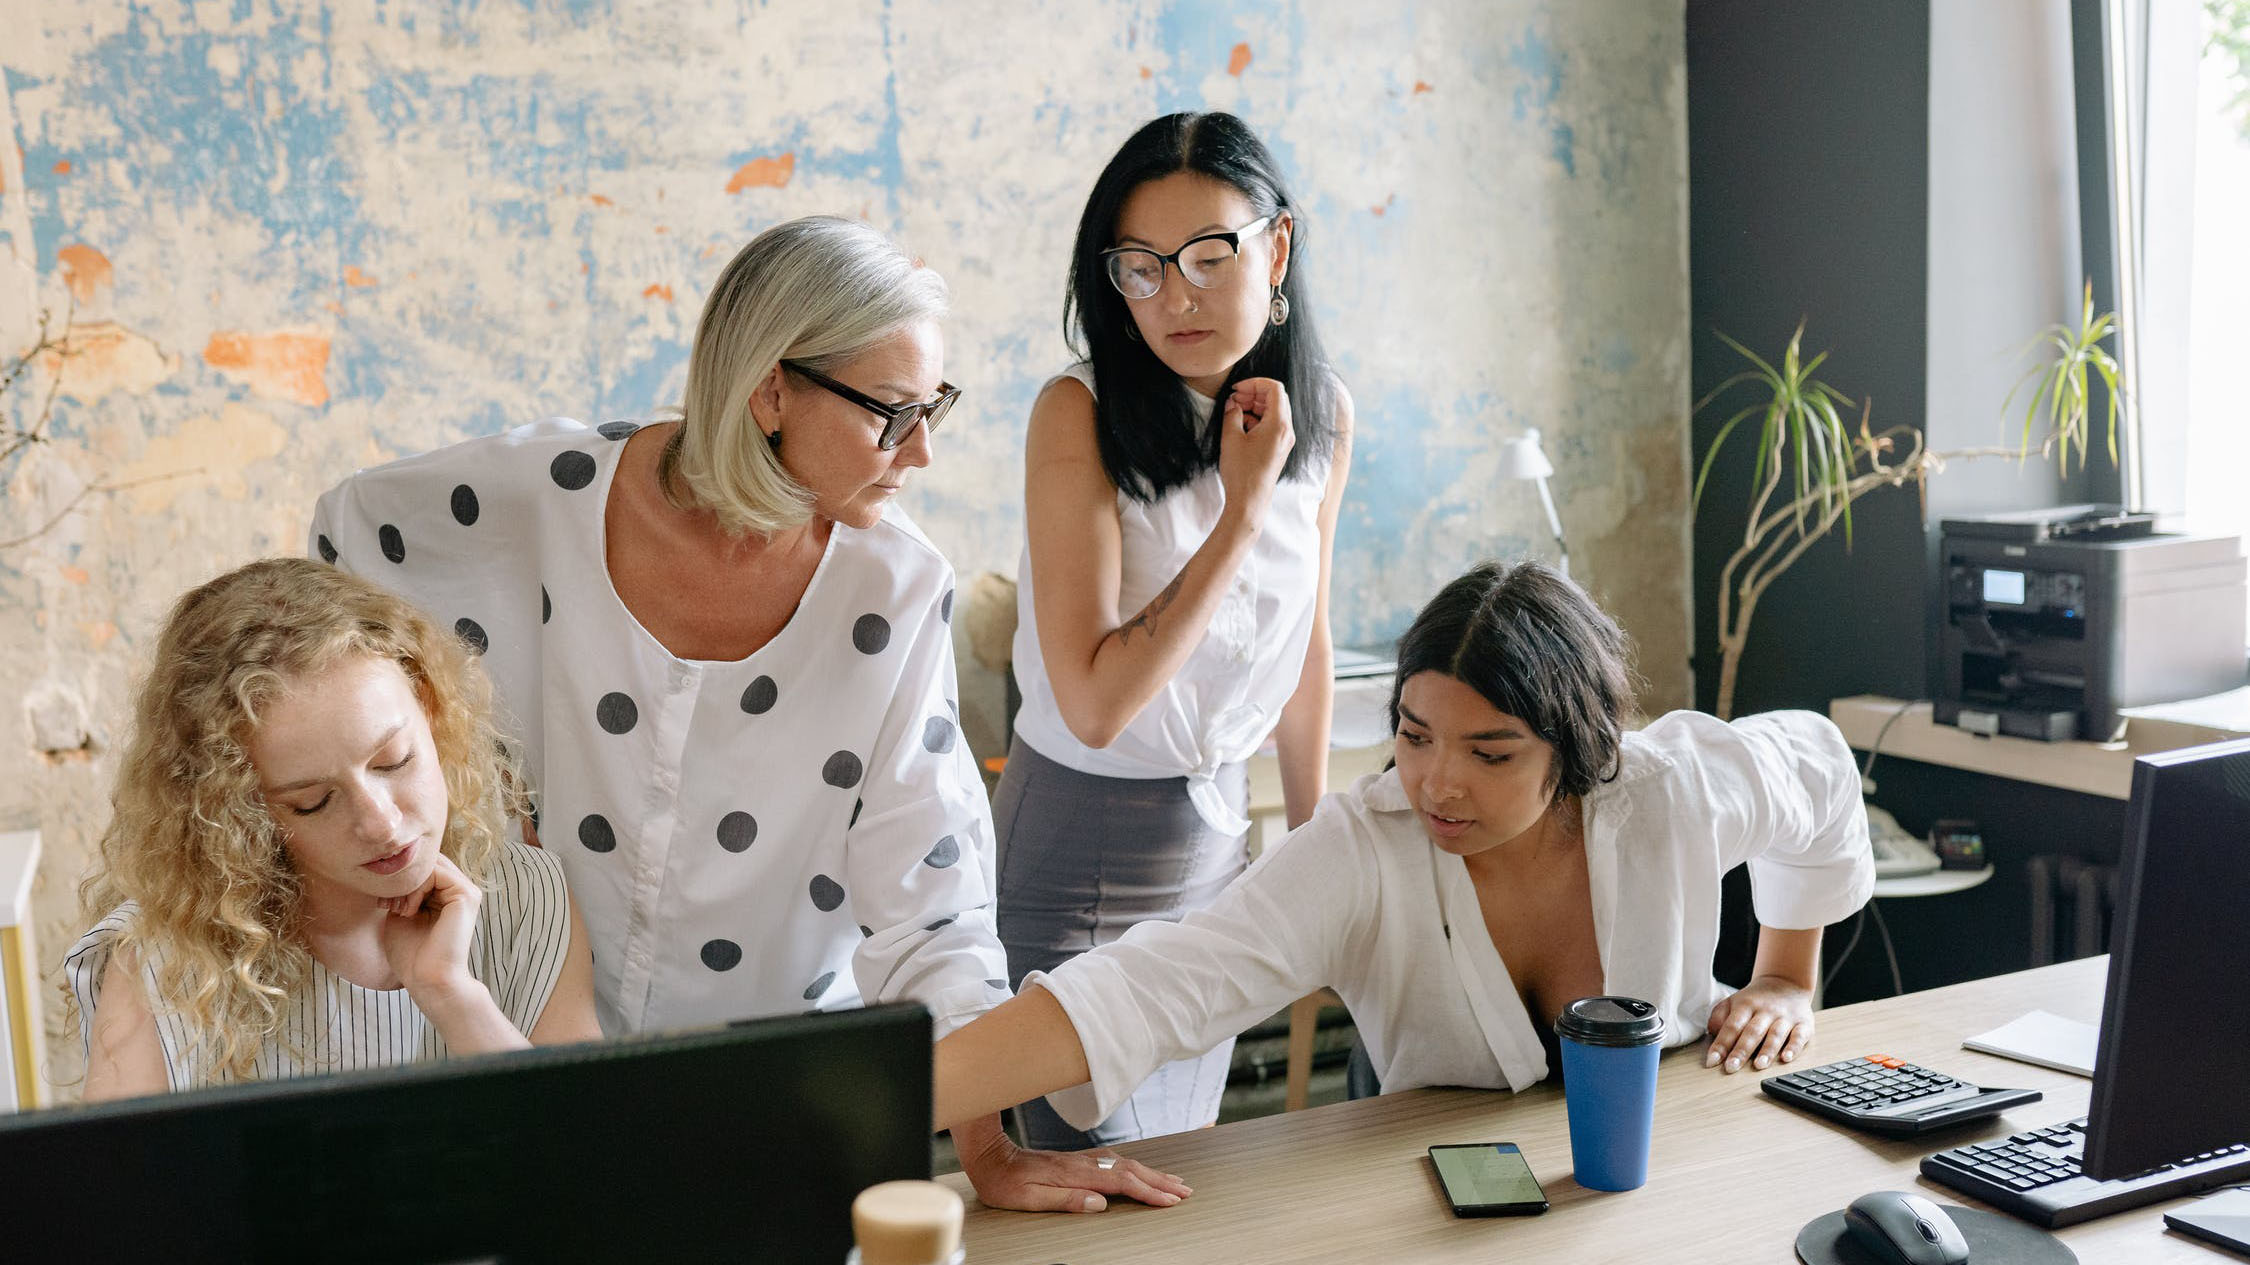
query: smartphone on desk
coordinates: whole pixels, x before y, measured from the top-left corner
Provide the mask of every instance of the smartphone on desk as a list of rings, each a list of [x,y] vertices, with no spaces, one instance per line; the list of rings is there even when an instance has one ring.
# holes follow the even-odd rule
[[[1543,1191],[1519,1148],[1511,1143],[1433,1145],[1428,1154],[1456,1217],[1531,1215],[1545,1212],[1549,1206]]]

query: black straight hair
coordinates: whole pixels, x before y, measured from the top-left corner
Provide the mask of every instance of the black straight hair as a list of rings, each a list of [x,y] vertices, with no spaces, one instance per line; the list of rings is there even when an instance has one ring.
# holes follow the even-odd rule
[[[1399,643],[1389,718],[1394,735],[1399,727],[1399,698],[1405,682],[1419,672],[1437,672],[1468,684],[1501,713],[1521,720],[1555,750],[1548,789],[1550,796],[1581,796],[1618,773],[1624,723],[1633,706],[1629,644],[1621,629],[1575,583],[1540,563],[1484,561],[1449,583],[1423,608]]]
[[[1219,431],[1214,424],[1234,383],[1264,376],[1280,382],[1288,394],[1296,439],[1280,477],[1301,478],[1314,461],[1325,461],[1333,449],[1337,386],[1316,332],[1303,283],[1308,224],[1291,200],[1274,157],[1241,119],[1224,111],[1165,115],[1138,129],[1103,169],[1087,201],[1077,233],[1066,300],[1065,325],[1072,351],[1094,367],[1097,441],[1106,472],[1117,489],[1141,502],[1151,502],[1217,464]],[[1281,326],[1267,325],[1253,348],[1230,370],[1210,416],[1201,416],[1175,373],[1144,343],[1132,336],[1133,316],[1108,277],[1101,252],[1116,243],[1118,216],[1130,194],[1147,182],[1182,171],[1202,174],[1235,187],[1261,217],[1289,213],[1292,219],[1291,261],[1278,292],[1288,300],[1289,319]]]

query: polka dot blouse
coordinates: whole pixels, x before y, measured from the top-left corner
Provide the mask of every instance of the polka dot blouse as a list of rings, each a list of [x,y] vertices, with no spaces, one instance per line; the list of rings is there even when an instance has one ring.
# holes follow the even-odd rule
[[[360,472],[320,498],[311,535],[316,556],[379,581],[422,605],[482,656],[531,777],[542,844],[561,861],[592,937],[598,1018],[611,1034],[904,999],[922,1001],[945,1033],[1006,997],[1005,970],[993,927],[992,833],[983,787],[960,734],[950,633],[954,576],[942,556],[897,508],[865,531],[838,525],[796,612],[771,642],[739,662],[676,659],[629,614],[608,579],[603,538],[605,501],[631,421],[598,427],[553,419]]]

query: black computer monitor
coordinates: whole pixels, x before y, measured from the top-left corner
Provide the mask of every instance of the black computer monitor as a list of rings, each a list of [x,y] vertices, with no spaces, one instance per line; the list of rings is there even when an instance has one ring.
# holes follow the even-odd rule
[[[747,1022],[729,1027],[197,1091],[0,1118],[0,1250],[30,1260],[498,1262],[712,1260],[842,1262],[852,1245],[848,1205],[860,1190],[880,1181],[931,1176],[931,1020],[921,1006],[903,1005]]]
[[[2250,739],[2140,757],[2135,763],[2119,879],[2106,997],[2088,1119],[2083,1171],[2103,1180],[2120,1178],[2230,1144],[2250,1141],[2250,897]]]

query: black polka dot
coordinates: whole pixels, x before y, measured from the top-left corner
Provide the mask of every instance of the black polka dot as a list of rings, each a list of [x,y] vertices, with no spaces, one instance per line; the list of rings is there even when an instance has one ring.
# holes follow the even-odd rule
[[[860,925],[859,930],[863,938],[872,938],[874,934],[873,930],[869,927],[865,925]]]
[[[831,912],[839,908],[845,898],[845,891],[841,885],[824,873],[812,878],[809,888],[811,898],[816,907],[823,912]]]
[[[455,631],[473,653],[480,656],[486,653],[489,647],[489,639],[484,629],[473,619],[464,617],[456,621]]]
[[[834,982],[837,972],[831,971],[823,974],[806,987],[802,995],[804,1000],[811,1001],[816,1000],[822,996]]]
[[[323,534],[317,536],[317,549],[323,561],[333,565],[337,561],[338,553],[330,538]]]
[[[615,441],[626,439],[640,428],[640,423],[624,420],[606,422],[598,427],[597,431],[603,438]]]
[[[402,535],[396,525],[384,524],[379,528],[379,542],[382,554],[388,560],[395,564],[403,563],[405,555],[405,548]]]
[[[1008,986],[1006,981],[1002,979],[986,979],[984,982],[987,986],[1002,991],[1006,991]]]
[[[770,710],[778,700],[778,686],[770,676],[761,675],[751,682],[742,694],[740,702],[741,709],[747,714],[760,715]]]
[[[941,619],[949,624],[955,598],[955,590],[949,589],[941,600]]]
[[[454,517],[462,526],[473,526],[478,520],[480,513],[480,506],[476,493],[468,484],[456,485],[451,494],[451,509]]]
[[[955,835],[946,835],[939,840],[925,857],[924,864],[932,868],[941,869],[949,868],[958,862],[961,854],[959,845]]]
[[[596,853],[609,853],[617,847],[617,840],[611,824],[600,814],[591,814],[582,819],[578,827],[578,837],[583,846]]]
[[[927,932],[935,932],[951,924],[955,921],[954,917],[945,917],[925,926],[923,930]]]
[[[618,692],[611,692],[603,696],[597,703],[597,721],[602,729],[614,735],[622,735],[632,730],[637,723],[638,715],[637,706],[629,696]]]
[[[956,731],[952,720],[942,717],[932,717],[926,720],[922,741],[928,751],[942,754],[952,751],[955,745]]]
[[[860,816],[864,806],[864,800],[855,798],[855,804],[848,824],[848,828],[855,826]]]
[[[591,484],[598,466],[591,454],[575,450],[569,450],[557,455],[550,464],[550,475],[554,482],[565,490],[580,490]]]
[[[740,945],[730,940],[721,938],[707,941],[700,950],[700,959],[710,970],[721,972],[731,970],[739,964],[743,955]]]
[[[860,759],[850,751],[838,751],[831,755],[823,766],[822,777],[827,784],[839,788],[849,788],[857,784],[862,776],[863,768]]]
[[[854,624],[852,635],[853,645],[862,653],[872,655],[882,652],[888,645],[891,634],[889,623],[879,614],[869,613],[861,616]]]
[[[547,624],[551,620],[552,604],[547,590],[542,586],[542,625]]]
[[[738,853],[745,851],[755,842],[758,829],[756,821],[749,813],[737,811],[728,813],[719,823],[716,832],[719,845],[729,852]]]

